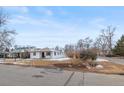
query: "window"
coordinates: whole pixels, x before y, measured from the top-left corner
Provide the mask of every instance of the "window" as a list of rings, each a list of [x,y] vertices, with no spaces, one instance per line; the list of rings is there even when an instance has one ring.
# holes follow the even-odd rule
[[[54,52],[54,55],[56,55],[56,52]]]
[[[36,52],[33,52],[33,56],[36,56]]]
[[[49,56],[52,54],[50,52],[46,52],[46,55]]]

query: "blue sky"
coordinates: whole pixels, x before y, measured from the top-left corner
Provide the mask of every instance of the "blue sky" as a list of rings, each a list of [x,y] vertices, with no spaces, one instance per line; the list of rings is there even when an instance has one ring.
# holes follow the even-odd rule
[[[37,7],[39,6],[33,7],[28,7],[24,6],[22,7],[3,7],[8,14],[10,15],[9,28],[14,29],[15,29],[18,34],[17,35],[15,38],[16,40],[15,44],[20,45],[32,45],[38,47],[53,47],[57,45],[62,46],[62,47],[66,44],[75,44],[79,39],[84,38],[88,36],[94,39],[99,35],[101,29],[102,29],[109,25],[116,26],[117,28],[116,32],[115,33],[115,38],[114,36],[115,42],[124,32],[124,7],[85,7],[81,6],[67,7],[58,6],[54,7]]]

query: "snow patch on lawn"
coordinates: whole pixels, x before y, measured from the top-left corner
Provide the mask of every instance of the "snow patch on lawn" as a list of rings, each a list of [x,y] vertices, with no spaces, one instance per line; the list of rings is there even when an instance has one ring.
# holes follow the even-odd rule
[[[0,64],[5,62],[4,61],[4,60],[0,59]]]
[[[99,58],[98,59],[97,57],[96,62],[100,62],[104,61],[108,62],[108,60]]]
[[[72,58],[58,58],[54,59],[48,59],[51,61],[61,61],[70,60]]]

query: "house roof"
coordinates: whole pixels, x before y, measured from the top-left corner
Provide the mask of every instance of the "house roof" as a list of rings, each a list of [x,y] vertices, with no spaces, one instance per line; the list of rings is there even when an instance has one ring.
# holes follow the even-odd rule
[[[24,52],[44,52],[55,51],[59,51],[61,50],[57,50],[50,48],[41,48],[43,49],[39,48],[35,48],[33,49],[19,49],[11,51],[11,53],[15,53]]]
[[[34,49],[29,52],[45,52],[56,51],[60,51],[62,50],[57,50],[50,48],[45,48],[41,49]]]
[[[41,49],[41,51],[50,51],[52,50],[48,48],[45,48]]]

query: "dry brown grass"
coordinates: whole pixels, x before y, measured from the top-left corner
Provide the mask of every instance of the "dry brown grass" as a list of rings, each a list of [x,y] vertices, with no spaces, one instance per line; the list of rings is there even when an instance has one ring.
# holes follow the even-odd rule
[[[54,66],[56,64],[61,64],[59,65],[64,64],[68,64],[66,63],[70,64],[73,63],[73,64],[77,62],[74,60],[60,61],[56,61],[42,60],[35,60],[31,62],[31,65],[34,66],[38,67],[39,66]]]
[[[99,69],[94,68],[96,67],[91,67],[91,69],[86,68],[86,65],[82,65],[82,63],[80,63],[77,59],[77,63],[76,60],[73,62],[69,63],[55,64],[57,66],[63,68],[67,70],[69,69],[70,70],[80,71],[93,72],[98,73],[111,74],[115,74],[124,75],[124,65],[112,63],[113,62],[99,62],[96,64],[99,64],[103,66],[105,68]],[[71,68],[70,66],[71,64]]]
[[[104,68],[96,71],[97,72],[109,74],[124,74],[124,65],[112,63],[110,62],[102,62],[99,64],[103,65]]]
[[[17,65],[24,66],[28,66],[41,67],[46,66],[44,67],[48,66],[46,67],[54,66],[54,64],[61,64],[70,63],[68,64],[72,63],[73,63],[73,64],[77,62],[77,59],[76,61],[74,60],[61,61],[57,61],[45,60],[37,59],[39,60],[31,60],[19,59],[15,61],[15,59],[6,59],[4,64],[8,65],[12,64],[10,65]]]
[[[103,66],[105,68],[101,69],[96,69],[95,67],[91,67],[91,69],[87,69],[86,66],[81,64],[80,60],[76,59],[73,59],[65,61],[57,61],[41,60],[31,60],[33,61],[27,60],[18,60],[16,63],[14,59],[6,59],[6,60],[5,64],[10,65],[14,65],[25,66],[40,67],[58,67],[69,70],[81,71],[85,71],[83,70],[90,72],[100,73],[111,74],[124,74],[124,65],[117,64],[109,62],[100,62],[96,63],[99,64]]]

